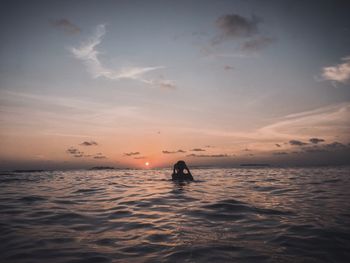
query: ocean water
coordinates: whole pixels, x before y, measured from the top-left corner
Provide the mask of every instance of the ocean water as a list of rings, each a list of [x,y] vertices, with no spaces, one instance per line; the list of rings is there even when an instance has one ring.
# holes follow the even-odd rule
[[[1,173],[0,178],[0,262],[277,262],[350,262],[350,167],[332,167],[328,168],[270,168],[196,169],[192,170],[195,182],[177,183],[170,180],[171,170],[58,171],[23,173]]]

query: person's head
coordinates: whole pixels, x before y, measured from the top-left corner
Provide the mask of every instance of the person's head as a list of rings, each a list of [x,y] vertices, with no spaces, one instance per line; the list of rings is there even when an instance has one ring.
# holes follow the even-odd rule
[[[183,170],[187,167],[185,162],[183,160],[179,160],[176,164],[177,169],[182,170]]]

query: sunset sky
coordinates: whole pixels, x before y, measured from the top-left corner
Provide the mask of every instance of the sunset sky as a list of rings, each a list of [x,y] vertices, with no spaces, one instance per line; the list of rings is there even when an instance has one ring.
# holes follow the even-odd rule
[[[174,161],[182,159],[192,165],[229,166],[244,163],[268,163],[276,165],[317,165],[350,164],[350,94],[350,5],[348,1],[84,1],[15,1],[0,3],[0,149],[0,169],[50,169],[81,168],[96,166],[130,167],[143,168],[148,161],[150,168],[171,166]]]

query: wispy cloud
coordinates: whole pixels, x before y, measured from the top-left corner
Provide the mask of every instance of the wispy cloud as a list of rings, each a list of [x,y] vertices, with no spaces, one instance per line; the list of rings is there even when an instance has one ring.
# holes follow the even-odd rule
[[[104,24],[102,24],[97,26],[96,30],[92,36],[87,41],[82,43],[79,47],[74,47],[70,48],[71,53],[78,59],[84,62],[87,68],[91,75],[95,78],[103,77],[108,79],[115,80],[128,79],[137,80],[150,85],[156,87],[171,89],[175,88],[175,84],[174,81],[162,79],[150,79],[143,77],[146,73],[164,68],[164,66],[157,66],[135,67],[123,67],[117,70],[111,69],[103,65],[99,58],[100,53],[96,48],[102,41],[103,37],[106,33],[106,29]]]
[[[337,135],[344,137],[348,137],[348,130],[350,127],[350,103],[340,103],[311,110],[285,116],[280,120],[265,126],[259,129],[258,132],[261,135],[270,137],[281,138],[279,139],[285,138],[291,140],[296,138],[303,139],[308,139],[318,135],[323,137],[326,139],[333,138],[336,130]]]
[[[259,149],[263,150],[267,149],[267,144],[271,145],[271,150],[277,146],[273,146],[277,143],[282,147],[290,147],[288,143],[282,146],[281,141],[298,140],[306,142],[311,138],[319,136],[327,141],[334,140],[338,136],[338,141],[345,141],[349,140],[350,118],[350,103],[346,102],[326,106],[306,111],[291,114],[272,119],[265,120],[266,124],[261,127],[244,132],[239,131],[216,129],[208,129],[204,127],[196,127],[192,126],[186,127],[178,127],[178,130],[189,133],[194,135],[198,134],[220,138],[229,138],[235,141],[235,148],[236,150],[242,147],[247,147],[247,143],[256,143],[259,145],[254,145],[254,151]]]
[[[138,155],[141,153],[139,152],[130,152],[128,153],[124,153],[124,156],[133,156]]]
[[[216,158],[231,157],[230,155],[226,154],[209,154],[211,155],[203,154],[190,154],[186,156],[188,157],[192,157],[207,158]]]
[[[62,29],[65,33],[70,34],[75,34],[80,33],[81,29],[76,25],[69,20],[65,18],[61,18],[61,19],[52,20],[50,21],[51,25],[57,28],[58,28]]]
[[[100,153],[96,153],[93,157],[95,159],[107,159],[107,156],[103,155],[105,154]]]
[[[195,148],[190,150],[191,151],[197,151],[195,152],[203,151],[207,151],[205,149],[199,148]]]
[[[140,79],[141,81],[154,87],[159,87],[157,88],[172,90],[176,89],[176,86],[175,81],[171,80],[168,80],[161,78],[157,79],[148,79],[150,80],[144,79]]]
[[[322,70],[322,76],[325,80],[329,80],[342,83],[348,83],[350,79],[350,56],[342,58],[343,62],[333,66],[325,67]]]
[[[138,157],[134,157],[134,159],[146,159],[148,157],[146,156],[136,156]]]
[[[186,153],[186,151],[180,149],[176,151],[172,151],[164,150],[161,152],[164,154],[171,154],[182,153]]]
[[[89,98],[68,96],[66,97],[57,96],[56,94],[48,95],[33,93],[14,92],[5,90],[0,90],[0,110],[4,113],[0,117],[2,121],[5,117],[12,123],[21,123],[21,125],[31,126],[35,123],[41,123],[44,118],[48,126],[38,131],[42,134],[58,136],[66,136],[84,138],[87,140],[96,136],[96,131],[102,131],[102,129],[113,129],[113,124],[117,119],[121,121],[126,120],[136,120],[140,122],[147,121],[151,118],[142,112],[139,106],[126,105],[124,101],[118,104],[106,102],[102,103]],[[7,102],[11,102],[11,104],[7,106]],[[82,133],[82,127],[84,127],[84,133]],[[23,106],[20,107],[16,106],[19,104]],[[124,126],[120,129],[126,129]],[[79,127],[77,130],[75,127]]]
[[[95,156],[92,158],[97,159],[107,159],[107,157],[105,156]]]
[[[271,154],[276,155],[278,156],[279,155],[288,155],[288,152],[274,152]]]

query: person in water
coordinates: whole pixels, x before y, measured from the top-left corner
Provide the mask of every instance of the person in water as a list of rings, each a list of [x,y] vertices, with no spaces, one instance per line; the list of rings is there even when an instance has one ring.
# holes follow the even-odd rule
[[[174,165],[172,177],[172,180],[193,180],[193,177],[186,164],[184,161],[180,160],[175,164]],[[186,173],[183,171],[186,170]]]

